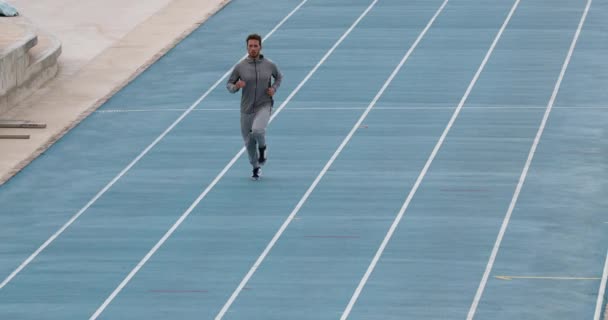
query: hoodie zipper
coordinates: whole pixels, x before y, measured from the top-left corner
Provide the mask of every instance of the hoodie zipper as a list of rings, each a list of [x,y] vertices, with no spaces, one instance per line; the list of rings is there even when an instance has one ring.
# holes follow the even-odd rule
[[[254,68],[256,76],[256,80],[254,90],[254,99],[252,108],[254,110],[257,97],[257,91],[258,77],[257,66],[257,62],[254,58]]]

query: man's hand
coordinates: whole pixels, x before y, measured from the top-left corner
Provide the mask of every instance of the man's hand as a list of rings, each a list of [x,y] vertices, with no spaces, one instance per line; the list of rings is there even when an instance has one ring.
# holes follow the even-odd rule
[[[272,97],[275,93],[275,89],[271,87],[267,89],[267,94]]]
[[[236,88],[239,89],[240,89],[246,86],[246,83],[244,81],[240,80],[238,80],[235,84]]]

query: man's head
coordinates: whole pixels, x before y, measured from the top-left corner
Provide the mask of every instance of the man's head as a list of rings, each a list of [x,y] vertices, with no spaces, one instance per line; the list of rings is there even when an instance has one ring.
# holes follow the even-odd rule
[[[246,42],[247,44],[247,49],[249,57],[254,58],[258,58],[259,55],[262,47],[262,39],[260,35],[256,34],[250,34],[247,38]]]

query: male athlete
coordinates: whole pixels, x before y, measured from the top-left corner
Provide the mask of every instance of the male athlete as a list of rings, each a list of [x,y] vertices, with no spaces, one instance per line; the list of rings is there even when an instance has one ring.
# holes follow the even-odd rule
[[[282,75],[275,63],[265,57],[260,53],[262,48],[262,38],[257,34],[250,34],[246,40],[248,56],[236,65],[227,83],[228,92],[235,93],[242,88],[241,105],[241,131],[248,154],[249,161],[253,167],[252,179],[257,180],[261,177],[261,167],[267,161],[267,147],[265,139],[266,128],[269,121],[273,104],[273,97],[282,82]]]

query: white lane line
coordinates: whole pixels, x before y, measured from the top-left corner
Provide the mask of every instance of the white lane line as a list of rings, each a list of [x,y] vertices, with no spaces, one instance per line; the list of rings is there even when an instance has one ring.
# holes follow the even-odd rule
[[[512,214],[525,180],[530,166],[550,113],[560,88],[565,73],[570,61],[585,20],[592,0],[588,0],[587,4],[583,13],[577,29],[572,41],[566,58],[561,69],[560,73],[547,106],[542,120],[530,150],[511,201],[505,217],[502,224],[485,270],[477,291],[467,317],[467,320],[472,320],[474,316],[486,285],[502,241]]]
[[[149,145],[101,190],[82,208],[57,231],[49,238],[33,253],[24,261],[7,277],[0,284],[0,291],[19,273],[57,238],[92,205],[104,194],[122,177],[175,127],[179,123],[204,99],[229,75],[236,64],[228,71],[216,82],[176,120],[160,135]],[[304,0],[296,7],[281,21],[263,38],[268,38],[281,26],[304,4],[309,0]]]
[[[607,252],[605,261],[604,266],[603,274],[598,294],[594,318],[594,320],[600,320],[602,309],[603,304],[606,292],[606,285],[608,277],[608,252]],[[608,310],[606,310],[607,314],[606,313],[606,318],[608,318]]]
[[[90,318],[90,320],[96,319],[107,307],[117,295],[135,275],[176,230],[190,214],[192,211],[221,179],[245,151],[244,146],[222,170],[216,177],[180,217],[175,223],[135,267],[131,271],[119,285],[96,311]],[[372,3],[328,51],[311,71],[307,75],[291,93],[271,117],[270,122],[276,117],[317,70],[328,58],[352,31],[355,27],[368,12],[378,0],[374,0]]]
[[[429,168],[460,112],[489,59],[518,5],[521,0],[516,0],[508,15],[499,30],[478,69],[457,107],[424,166],[393,223],[390,228],[373,259],[350,300],[340,320],[346,320],[370,276],[373,271],[404,214],[421,183]]]
[[[595,280],[599,280],[602,278],[594,277],[583,277],[561,276],[520,276],[502,275],[494,276],[494,278],[502,280],[511,281],[514,279],[535,280],[550,280],[563,281],[561,280],[570,281],[580,281]]]
[[[187,109],[109,109],[95,111],[95,113],[132,113],[141,112],[182,112]],[[374,110],[434,110],[441,109],[452,110],[453,106],[436,107],[425,105],[426,106],[394,107],[375,107]],[[367,107],[291,107],[289,111],[306,111],[329,110],[365,110]],[[467,109],[501,109],[505,110],[516,109],[546,109],[546,106],[467,106]],[[598,106],[563,106],[559,107],[552,107],[555,109],[608,109],[608,107]],[[212,111],[224,111],[233,112],[238,111],[238,109],[230,108],[205,108],[192,110],[197,112]]]

